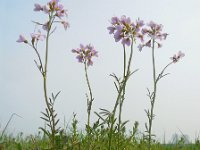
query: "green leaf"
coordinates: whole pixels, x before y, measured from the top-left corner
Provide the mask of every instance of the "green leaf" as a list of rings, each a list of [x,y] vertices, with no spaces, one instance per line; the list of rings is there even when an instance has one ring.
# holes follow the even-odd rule
[[[49,117],[46,113],[42,112],[41,112],[45,117],[49,118]]]
[[[129,120],[126,121],[121,124],[121,127],[124,127],[126,124],[127,122],[128,124]]]
[[[42,119],[46,121],[47,122],[51,122],[49,120],[43,117],[39,117]]]
[[[54,96],[53,92],[52,94],[52,98],[54,102],[55,102],[55,101],[57,97],[60,93],[62,91],[60,91]]]
[[[57,115],[57,112],[54,116],[55,119]]]
[[[59,120],[59,119],[55,122],[55,126],[58,124]]]
[[[50,133],[45,129],[41,127],[38,128],[41,129],[44,133],[45,134],[49,137],[50,137]]]

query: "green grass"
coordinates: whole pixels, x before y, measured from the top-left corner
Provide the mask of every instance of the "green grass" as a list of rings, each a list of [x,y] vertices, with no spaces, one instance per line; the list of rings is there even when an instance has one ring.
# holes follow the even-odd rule
[[[77,123],[73,126],[67,130],[62,130],[57,134],[56,139],[57,150],[108,150],[108,144],[109,138],[108,136],[109,128],[104,126],[94,127],[90,129],[90,134],[88,135],[86,131],[82,132],[77,130]],[[50,150],[51,145],[47,136],[41,132],[35,135],[24,136],[22,132],[15,136],[11,134],[5,134],[1,137],[0,142],[0,150]],[[117,132],[113,134],[112,146],[112,150],[147,150],[147,145],[148,141],[140,135],[138,131],[134,132],[129,132],[129,134],[126,133],[124,127],[124,131],[119,134]],[[194,144],[185,142],[183,137],[179,137],[175,143],[162,144],[154,140],[152,146],[152,150],[200,150],[200,144],[198,140]]]

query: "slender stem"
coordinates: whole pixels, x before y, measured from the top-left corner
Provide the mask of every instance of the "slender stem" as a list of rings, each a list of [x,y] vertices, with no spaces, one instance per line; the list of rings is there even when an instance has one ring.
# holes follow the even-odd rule
[[[90,98],[88,101],[88,126],[90,126],[90,119],[91,109],[93,98],[92,92],[89,80],[87,70],[88,69],[86,61],[84,63],[85,74],[87,85],[89,90]]]
[[[153,92],[153,96],[151,100],[150,98],[151,102],[151,107],[149,121],[149,127],[148,131],[149,133],[148,137],[149,135],[148,140],[148,150],[152,149],[151,148],[152,132],[152,126],[154,114],[153,113],[154,107],[156,96],[157,89],[156,74],[155,58],[155,41],[153,38],[152,43],[152,58],[153,74],[153,90],[154,88]]]
[[[45,59],[44,69],[43,76],[43,81],[44,95],[47,108],[50,113],[51,119],[50,123],[51,133],[51,138],[50,136],[52,147],[53,145],[53,149],[55,149],[55,130],[56,132],[55,125],[55,120],[54,116],[53,109],[50,105],[49,103],[47,91],[47,74],[48,58],[49,42],[49,38],[50,34],[51,26],[53,22],[52,23],[52,18],[50,15],[49,20],[47,33],[46,40],[46,44]]]
[[[156,89],[156,84],[155,86],[156,77],[156,73],[155,60],[155,51],[154,53],[155,49],[155,40],[153,39],[152,53],[152,58],[153,70],[153,74],[154,88],[154,92]]]
[[[126,74],[126,52],[125,45],[123,43],[124,56],[124,71],[123,78],[125,78]]]
[[[51,109],[49,105],[48,99],[47,88],[47,71],[48,57],[48,49],[49,35],[49,31],[47,31],[46,43],[46,47],[45,60],[45,64],[43,76],[43,79],[44,93],[46,105],[48,109],[48,110],[52,110]]]
[[[132,39],[131,42],[132,40],[131,46],[131,50],[130,54],[127,68],[127,72],[125,74],[126,66],[126,59],[125,46],[124,49],[124,68],[125,66],[124,71],[124,75],[123,79],[124,83],[125,84],[123,88],[122,95],[120,103],[119,116],[119,124],[121,124],[121,118],[122,108],[125,97],[126,84],[128,79],[130,75],[130,68],[132,60],[133,52],[133,41],[134,43],[133,39],[134,41],[133,37],[130,38]]]
[[[91,138],[90,133],[90,119],[91,111],[92,103],[94,99],[93,97],[91,88],[88,75],[87,68],[88,70],[87,64],[85,59],[84,63],[85,75],[87,83],[88,88],[89,90],[90,98],[87,98],[87,108],[88,118],[87,123],[88,129],[87,127],[88,139],[88,150],[90,150],[90,142]]]
[[[163,69],[156,79],[156,85],[158,81],[163,77],[169,74],[164,74],[163,76],[163,74],[168,67],[172,64],[173,64],[173,60],[172,62],[168,63]]]
[[[111,125],[109,135],[109,143],[108,150],[111,150],[112,142],[112,134],[114,125],[115,115],[118,104],[120,104],[121,109],[120,112],[120,121],[121,119],[122,106],[123,104],[125,93],[125,89],[127,81],[131,74],[130,73],[130,68],[132,59],[133,51],[133,45],[134,39],[132,35],[131,38],[131,50],[129,58],[128,63],[126,74],[124,72],[124,78],[122,82],[122,87],[120,84],[119,89],[119,90],[116,102],[115,101],[115,105],[111,116]],[[125,54],[125,49],[124,52]]]
[[[6,130],[12,119],[15,115],[21,118],[22,118],[22,117],[15,113],[13,113],[10,117],[7,123],[6,124],[6,125],[3,130],[1,134],[0,139],[0,141],[3,136]]]
[[[122,110],[123,100],[124,99],[120,98],[119,107],[119,112],[118,127],[118,148],[119,150],[120,142],[119,143],[120,138],[121,124],[121,118]],[[123,68],[124,66],[123,71],[123,81],[125,81],[126,73],[126,51],[125,46],[123,43],[124,57],[124,64]],[[125,90],[125,86],[123,90],[124,92]],[[124,93],[123,91],[122,93]]]
[[[108,150],[111,150],[112,142],[112,136],[113,132],[112,134],[113,130],[115,117],[116,110],[120,100],[123,89],[125,86],[124,82],[123,85],[119,87],[119,90],[117,98],[115,104],[114,108],[110,117],[111,125],[109,135],[109,141],[108,145],[109,143]]]
[[[39,70],[43,75],[44,71],[42,61],[37,49],[34,45],[31,45],[30,44],[31,48],[32,46],[35,51],[39,60],[40,64],[41,70]],[[40,68],[39,67],[39,69],[40,69]]]
[[[131,42],[132,40],[131,47],[131,51],[128,63],[128,68],[127,66],[128,70],[127,68],[127,74],[125,75],[129,76],[130,74],[130,68],[132,60],[133,52],[133,45],[134,39],[132,35],[131,37]]]

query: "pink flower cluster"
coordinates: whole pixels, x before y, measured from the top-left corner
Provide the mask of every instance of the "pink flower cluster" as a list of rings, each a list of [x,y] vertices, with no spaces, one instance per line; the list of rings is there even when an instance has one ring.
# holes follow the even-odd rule
[[[51,1],[47,3],[48,4],[43,6],[39,4],[35,4],[34,7],[35,5],[34,11],[42,11],[46,14],[51,15],[54,17],[56,17],[60,19],[61,20],[57,22],[59,22],[63,25],[66,30],[69,26],[69,23],[63,20],[62,18],[66,16],[67,16],[67,11],[62,4],[59,3],[59,0],[51,0]],[[43,28],[44,30],[48,30],[49,22],[47,22],[43,24]]]
[[[91,44],[85,46],[81,44],[80,43],[80,48],[74,49],[72,49],[72,52],[77,54],[77,57],[76,57],[78,60],[78,62],[83,63],[87,63],[88,67],[89,66],[93,65],[92,57],[98,57],[98,53],[93,46],[89,45]]]
[[[164,27],[160,24],[156,24],[155,22],[151,21],[149,21],[151,22],[147,24],[148,28],[143,28],[142,30],[143,38],[146,34],[150,39],[146,42],[142,41],[144,42],[138,46],[139,50],[141,51],[143,47],[152,47],[152,40],[154,40],[154,41],[157,45],[159,49],[162,45],[157,41],[160,41],[165,40],[168,34],[166,33],[162,33],[162,28]]]
[[[178,62],[181,58],[185,56],[185,54],[180,51],[179,51],[177,55],[176,54],[172,57],[169,58],[174,62],[172,63],[174,63]]]
[[[42,25],[42,29],[47,31],[50,30],[50,26],[55,22],[57,23],[61,23],[64,27],[66,30],[69,26],[69,23],[62,18],[65,16],[67,16],[67,11],[68,10],[64,9],[63,5],[59,3],[59,0],[51,0],[51,1],[47,3],[48,4],[43,6],[39,4],[35,4],[34,7],[34,11],[41,11],[48,15],[50,20],[45,23],[42,23],[34,22],[38,25]],[[46,38],[46,36],[42,34],[40,30],[38,30],[38,33],[32,33],[31,36],[31,41],[32,45],[36,44],[39,40],[42,41]],[[22,43],[28,43],[28,41],[23,35],[19,35],[17,42]],[[55,20],[57,18],[60,20]]]
[[[139,38],[142,42],[143,40],[143,35],[140,33],[141,29],[141,28],[144,24],[145,23],[141,20],[140,19],[136,20],[136,23],[130,21],[132,20],[124,15],[120,17],[122,18],[114,17],[112,17],[111,20],[111,26],[108,27],[107,29],[108,29],[110,34],[114,34],[114,38],[116,42],[122,41],[120,42],[124,45],[130,46],[131,44],[131,39],[133,39],[133,41],[136,37]]]

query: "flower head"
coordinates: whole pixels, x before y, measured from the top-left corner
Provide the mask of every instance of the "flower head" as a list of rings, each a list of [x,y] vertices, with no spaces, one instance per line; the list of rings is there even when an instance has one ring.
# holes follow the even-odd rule
[[[35,5],[34,3],[34,11],[43,11],[45,13],[50,14],[50,12],[55,16],[59,17],[60,18],[66,15],[67,17],[67,15],[66,11],[68,10],[65,10],[63,5],[59,3],[59,0],[50,0],[50,2],[46,3],[48,4],[43,6],[41,5],[36,3]]]
[[[80,48],[74,49],[72,49],[72,52],[77,54],[77,57],[76,57],[78,60],[78,62],[87,64],[87,66],[93,65],[92,57],[98,57],[98,53],[93,46],[89,45],[83,46],[85,45],[80,44]]]
[[[109,34],[114,34],[114,38],[116,42],[122,41],[120,42],[124,45],[130,46],[131,44],[131,40],[135,40],[135,38],[140,38],[141,40],[143,39],[142,34],[139,33],[141,28],[144,24],[144,22],[143,21],[138,19],[135,23],[131,21],[132,20],[124,15],[120,17],[122,18],[114,17],[112,17],[111,20],[111,26],[107,27],[108,31],[109,29]]]
[[[179,51],[177,55],[176,54],[172,57],[169,58],[173,61],[171,62],[175,63],[178,62],[181,58],[185,56],[185,54],[180,51]]]
[[[28,43],[28,42],[24,36],[23,35],[19,35],[19,37],[17,41],[16,42],[20,43],[25,42],[23,43]]]
[[[63,18],[63,17],[67,17],[67,11],[62,4],[61,5],[59,0],[50,0],[47,4],[42,6],[42,5],[36,3],[35,5],[34,3],[34,11],[38,11],[37,12],[41,11],[50,16],[50,18],[54,18],[52,19],[51,19],[45,23],[37,23],[38,25],[42,25],[42,28],[46,31],[50,30],[52,24],[56,22],[57,23],[61,23],[64,27],[66,30],[69,26],[69,23],[66,22]]]
[[[151,47],[152,45],[152,41],[153,39],[156,44],[157,44],[158,48],[162,47],[161,43],[159,41],[165,40],[166,39],[168,34],[166,33],[162,33],[163,25],[161,24],[156,24],[155,22],[151,21],[147,24],[147,27],[149,28],[143,28],[142,31],[143,36],[148,35],[146,36],[150,38],[150,40],[149,40],[145,43],[143,44],[143,48],[144,46]],[[141,47],[139,50],[141,51]]]

